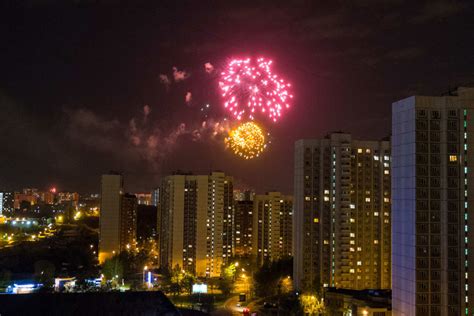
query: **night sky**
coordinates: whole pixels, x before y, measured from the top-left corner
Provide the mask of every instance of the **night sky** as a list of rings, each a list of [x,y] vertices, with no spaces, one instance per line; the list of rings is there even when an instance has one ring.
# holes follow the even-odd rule
[[[468,1],[414,1],[390,0],[333,1],[331,6],[313,1],[251,1],[233,5],[228,1],[161,2],[161,7],[144,2],[127,5],[113,1],[12,1],[0,3],[0,189],[45,188],[55,185],[60,190],[99,192],[100,174],[113,170],[124,171],[127,191],[149,190],[157,185],[161,176],[178,169],[198,173],[220,170],[234,176],[238,187],[255,189],[259,192],[277,189],[291,194],[293,185],[293,147],[296,139],[322,137],[330,131],[347,131],[360,138],[379,139],[390,135],[392,102],[414,94],[438,95],[456,86],[474,84],[474,10]],[[276,72],[293,84],[295,97],[292,107],[278,124],[268,124],[272,137],[271,145],[258,160],[246,161],[235,156],[204,129],[200,138],[190,132],[201,126],[201,121],[222,115],[222,102],[218,95],[217,71],[232,57],[265,56],[273,59]],[[187,79],[177,82],[173,81],[173,67],[186,72]],[[210,103],[208,118],[203,117],[200,107]],[[203,68],[208,61],[216,70],[209,75]],[[169,85],[160,81],[160,73],[172,78]],[[185,102],[186,92],[192,92],[191,104]]]

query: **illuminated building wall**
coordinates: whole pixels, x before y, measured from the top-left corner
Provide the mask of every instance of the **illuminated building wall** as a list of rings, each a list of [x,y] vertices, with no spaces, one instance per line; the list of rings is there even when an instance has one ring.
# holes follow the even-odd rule
[[[99,262],[101,263],[106,259],[111,257],[121,249],[121,221],[120,221],[122,202],[123,188],[123,179],[122,175],[116,174],[109,174],[101,176],[101,191],[100,214],[99,254]]]
[[[120,251],[123,251],[127,249],[136,242],[137,224],[137,199],[135,195],[131,194],[123,194],[122,197],[120,219]]]
[[[391,287],[390,256],[391,252],[390,225],[390,141],[363,141],[353,140],[350,134],[342,133],[333,133],[322,139],[300,140],[295,143],[294,216],[294,287],[299,290],[312,290],[324,287],[334,287],[350,289],[360,289],[373,288],[382,289]]]
[[[14,210],[14,193],[12,192],[2,192],[3,197],[2,200],[2,204],[1,213],[2,211],[3,215],[7,215],[4,213],[10,213],[11,215]]]
[[[252,232],[253,228],[253,200],[239,200],[235,202],[234,221],[234,234],[233,232],[234,240],[235,254],[240,255],[247,255],[252,253],[252,240],[253,236]]]
[[[471,170],[474,153],[474,88],[459,88],[446,95],[437,97],[423,96],[412,96],[392,104],[393,175],[392,186],[393,209],[392,278],[393,289],[392,294],[394,315],[473,315],[474,311],[473,254],[472,215],[474,177]]]
[[[159,188],[157,188],[153,190],[151,194],[151,205],[156,206],[158,206],[159,202],[159,197],[160,195]]]
[[[14,207],[15,209],[19,209],[22,202],[27,202],[31,204],[29,205],[33,205],[37,204],[38,197],[37,195],[30,192],[30,193],[21,193],[15,192],[14,197]],[[25,192],[29,192],[30,191],[23,191]]]
[[[264,195],[256,195],[254,199],[253,222],[253,236],[252,251],[256,259],[258,265],[262,265],[266,261],[274,261],[292,255],[292,197],[283,195],[279,192],[270,192]]]
[[[136,193],[135,196],[137,197],[138,203],[138,204],[143,205],[152,205],[152,193]]]
[[[59,192],[57,195],[57,197],[58,203],[71,202],[73,202],[73,206],[77,206],[79,201],[79,194],[76,192]]]
[[[163,179],[160,189],[160,198],[158,220],[158,230],[161,266],[172,268],[178,265],[183,269],[199,276],[220,276],[222,266],[233,253],[232,231],[233,223],[233,179],[221,172],[212,172],[211,175],[178,174],[169,176]]]

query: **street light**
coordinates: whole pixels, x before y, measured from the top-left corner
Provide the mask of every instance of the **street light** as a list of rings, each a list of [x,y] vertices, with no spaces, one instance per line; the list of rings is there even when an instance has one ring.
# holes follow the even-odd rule
[[[143,283],[146,283],[146,279],[145,274],[148,269],[148,267],[146,264],[143,269],[143,278],[142,276]]]

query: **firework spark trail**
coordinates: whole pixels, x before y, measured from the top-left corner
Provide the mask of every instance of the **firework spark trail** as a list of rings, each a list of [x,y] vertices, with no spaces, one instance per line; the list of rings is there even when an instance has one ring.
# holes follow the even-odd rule
[[[290,92],[291,85],[272,72],[272,61],[264,58],[253,59],[248,58],[246,59],[234,59],[230,61],[225,70],[221,74],[219,84],[224,102],[224,107],[237,119],[247,118],[251,120],[255,119],[256,115],[268,116],[271,121],[276,122],[281,116],[284,111],[290,107],[290,102],[293,96]]]

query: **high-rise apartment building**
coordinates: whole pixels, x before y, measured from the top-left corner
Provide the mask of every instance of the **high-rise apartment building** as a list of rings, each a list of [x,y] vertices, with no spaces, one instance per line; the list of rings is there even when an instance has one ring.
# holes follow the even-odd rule
[[[12,192],[8,192],[4,191],[3,193],[2,191],[2,211],[3,215],[7,215],[4,213],[8,213],[12,214],[14,210],[14,193]]]
[[[164,178],[160,190],[160,198],[158,220],[158,231],[161,266],[171,268],[177,266],[198,276],[220,276],[222,266],[233,253],[233,238],[232,234],[233,220],[233,179],[222,172],[213,172],[209,175],[176,174]]]
[[[250,255],[252,252],[252,240],[253,236],[252,232],[253,228],[253,208],[254,202],[249,198],[248,200],[244,199],[235,201],[234,220],[234,251],[236,255]]]
[[[474,315],[474,246],[472,218],[473,220],[474,175],[471,171],[474,154],[474,88],[460,88],[444,96],[413,96],[392,104],[392,150],[393,154],[392,177],[392,259],[392,297],[394,315]]]
[[[391,191],[390,172],[390,141],[362,141],[353,139],[349,133],[332,133],[321,139],[300,140],[295,143],[294,222],[294,287],[299,290],[313,290],[325,287],[334,287],[350,289],[363,289],[370,288],[385,289],[391,287],[390,252],[390,195]]]
[[[119,174],[108,174],[102,175],[101,182],[100,220],[99,249],[99,262],[102,262],[123,250],[134,236],[127,236],[127,226],[132,222],[129,216],[132,212],[129,210],[133,208],[131,198],[127,198],[123,199],[124,195],[123,188],[123,176]],[[135,207],[135,215],[136,213],[136,205]],[[121,206],[125,204],[124,208]]]
[[[257,195],[254,197],[253,226],[252,235],[253,233],[252,251],[256,259],[257,264],[261,265],[266,261],[274,261],[292,255],[292,216],[293,208],[292,197],[284,195],[279,192],[270,192],[264,195]]]
[[[122,197],[120,217],[120,252],[130,248],[131,246],[135,244],[137,232],[137,211],[138,201],[136,196],[132,194],[123,194]]]
[[[137,196],[138,204],[141,205],[152,205],[152,193],[145,193],[141,192],[143,193],[135,193],[136,198]]]
[[[151,205],[157,207],[159,203],[159,198],[160,194],[159,188],[156,188],[152,190],[151,195]]]

